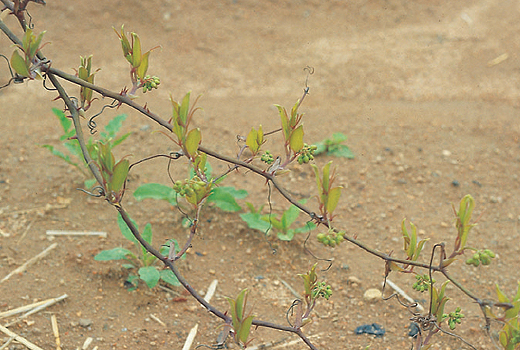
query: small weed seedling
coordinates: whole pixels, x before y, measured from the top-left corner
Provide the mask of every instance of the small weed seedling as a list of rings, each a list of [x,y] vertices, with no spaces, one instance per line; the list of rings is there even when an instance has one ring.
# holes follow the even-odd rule
[[[324,154],[339,157],[343,157],[353,159],[355,156],[348,146],[341,144],[347,140],[347,136],[341,133],[334,133],[330,139],[326,139],[322,141],[315,144],[316,148],[314,155]]]
[[[66,154],[55,147],[47,144],[42,146],[50,151],[53,155],[58,157],[67,163],[73,166],[82,173],[85,179],[84,183],[86,188],[90,188],[95,184],[95,180],[89,175],[79,143],[75,138],[75,130],[72,124],[72,120],[66,116],[64,112],[54,107],[52,112],[57,116],[64,133],[60,136],[59,140],[63,142],[63,145],[70,154]],[[110,150],[123,142],[131,133],[128,133],[116,138],[117,134],[121,128],[126,116],[122,114],[113,118],[105,127],[103,132],[100,133],[102,143],[109,145]],[[91,137],[87,143],[87,147],[91,155],[95,143]]]
[[[130,230],[120,216],[118,218],[118,225],[123,236],[134,244],[138,253],[136,256],[131,250],[120,247],[102,251],[93,258],[98,261],[119,260],[126,260],[127,262],[121,266],[125,268],[131,270],[138,268],[138,275],[131,273],[128,277],[127,281],[134,286],[128,290],[132,291],[137,288],[139,280],[143,280],[149,288],[155,287],[160,280],[178,287],[180,283],[171,270],[163,270],[154,264],[159,260],[147,251],[140,244],[132,234]],[[149,222],[142,231],[142,236],[148,243],[152,244],[152,228]],[[170,248],[169,246],[162,246],[161,251],[162,255],[168,255]],[[176,254],[179,250],[178,244],[175,240],[170,240],[170,244],[174,245]]]
[[[269,230],[274,229],[277,235],[278,239],[285,241],[291,241],[296,234],[307,232],[317,227],[313,222],[307,222],[305,226],[296,228],[290,228],[297,219],[301,211],[294,205],[292,205],[285,211],[283,213],[279,219],[271,214],[261,214],[263,206],[258,210],[250,203],[246,203],[250,211],[251,212],[240,214],[241,219],[246,222],[249,227],[263,232],[267,234]],[[303,204],[307,201],[305,200],[299,202]]]

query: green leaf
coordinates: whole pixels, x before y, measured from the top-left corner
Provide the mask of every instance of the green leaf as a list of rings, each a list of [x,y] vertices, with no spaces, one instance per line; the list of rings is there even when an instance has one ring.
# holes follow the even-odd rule
[[[146,283],[149,288],[152,288],[156,286],[158,282],[161,277],[160,273],[155,266],[148,266],[146,267],[141,267],[139,270],[139,277]]]
[[[283,241],[292,241],[296,233],[295,230],[290,229],[285,233],[282,231],[277,232],[277,238]]]
[[[178,280],[177,278],[171,270],[167,269],[168,270],[161,270],[160,273],[160,278],[165,282],[173,286],[180,286],[181,284]]]
[[[291,205],[282,215],[281,221],[287,226],[284,227],[289,228],[292,224],[298,217],[300,213],[300,209],[294,205]],[[304,204],[307,202],[307,198],[303,200],[299,201],[299,203]]]
[[[278,230],[282,231],[286,231],[288,229],[287,228],[281,221],[274,217],[274,215],[270,214],[272,215],[264,215],[260,218],[263,220],[268,223],[273,227]]]
[[[279,112],[281,119],[282,130],[284,135],[284,139],[287,140],[289,139],[290,130],[289,126],[289,122],[288,117],[286,111],[283,107],[279,105],[275,105],[277,108]]]
[[[198,148],[201,141],[201,133],[200,128],[196,128],[191,130],[190,131],[186,138],[185,147],[186,151],[190,157],[194,158],[195,154],[196,153]]]
[[[90,180],[85,180],[84,183],[85,188],[90,189],[97,183],[97,180],[95,179],[88,179]]]
[[[142,56],[141,52],[141,45],[139,37],[136,33],[131,33],[133,39],[132,56],[132,66],[135,68],[139,67],[141,63]]]
[[[94,260],[98,261],[119,260],[131,258],[136,258],[134,254],[129,250],[121,247],[117,247],[117,248],[102,251],[95,256]]]
[[[293,229],[292,232],[293,230],[295,234],[303,233],[307,233],[311,230],[315,229],[317,227],[314,223],[309,221],[309,222],[306,223],[306,225],[298,228]]]
[[[260,214],[258,213],[243,213],[241,214],[240,215],[241,219],[246,222],[249,228],[258,230],[263,232],[267,232],[270,228],[270,224],[262,219]]]
[[[146,242],[150,244],[152,244],[152,238],[153,236],[152,231],[152,227],[150,223],[147,223],[141,235]]]
[[[233,187],[216,187],[208,197],[207,200],[208,203],[213,203],[219,208],[225,211],[230,212],[236,212],[242,209],[240,205],[236,202],[235,198],[243,198],[247,195],[247,191],[243,190],[237,190]]]
[[[247,343],[247,339],[249,335],[253,319],[253,316],[248,316],[247,318],[243,320],[240,326],[240,328],[237,335],[239,340],[241,341],[245,344]]]
[[[164,185],[156,183],[148,183],[140,186],[135,190],[133,194],[137,201],[140,201],[144,199],[152,199],[165,200],[173,206],[177,205],[176,197],[177,195],[175,191],[171,187]]]
[[[118,216],[117,223],[120,230],[123,236],[128,240],[134,243],[138,247],[140,247],[140,244],[134,236],[129,228],[122,218],[120,214]],[[133,219],[130,219],[134,226],[137,228],[137,225]]]
[[[110,186],[113,191],[118,192],[122,189],[128,175],[130,165],[128,159],[122,159],[114,166],[112,180],[111,178]]]
[[[71,119],[66,117],[64,112],[61,110],[56,108],[52,108],[52,110],[55,115],[59,120],[62,127],[64,133],[68,133],[72,125],[72,121]],[[64,139],[60,138],[60,142]]]
[[[332,147],[331,147],[327,153],[327,155],[332,155],[338,157],[342,157],[352,159],[356,158],[355,157],[354,153],[350,150],[350,148],[344,145],[336,145]],[[315,153],[316,155],[316,150]]]
[[[322,185],[324,192],[328,192],[329,187],[330,175],[330,167],[332,163],[332,161],[330,161],[323,167],[322,174]]]
[[[107,123],[107,124],[104,129],[104,132],[100,133],[104,141],[114,138],[121,128],[122,127],[122,123],[126,120],[127,116],[128,115],[122,114],[115,117]]]
[[[86,166],[84,162],[84,158],[78,141],[76,140],[69,140],[71,141],[64,142],[63,146],[72,154],[75,156]]]
[[[304,146],[303,138],[304,134],[303,125],[299,125],[296,129],[292,131],[290,139],[290,147],[293,151],[294,153],[298,153]]]
[[[315,143],[316,148],[317,147],[315,151],[314,150],[314,155],[318,155],[326,151],[327,151],[327,147],[323,141],[321,142],[319,142]]]
[[[149,65],[149,55],[151,51],[147,51],[142,57],[141,63],[140,64],[136,71],[137,77],[142,80],[143,80],[146,75],[147,70]]]
[[[318,167],[314,164],[311,164],[311,165],[313,169],[315,174],[315,178],[316,180],[317,186],[319,193],[322,193],[323,188],[322,183],[321,177],[320,176]]]
[[[39,34],[37,39],[31,44],[31,48],[29,54],[29,56],[31,59],[35,57],[38,50],[40,46],[42,40],[45,33],[45,31],[44,31]]]
[[[341,191],[342,187],[334,187],[329,191],[328,198],[326,206],[329,213],[332,213],[336,208],[339,201],[341,195]]]
[[[190,96],[191,92],[188,92],[183,99],[183,100],[180,106],[179,112],[179,116],[183,126],[186,127],[189,105]]]
[[[249,148],[252,153],[255,154],[258,152],[259,146],[257,142],[258,135],[258,131],[253,128],[252,128],[248,135],[246,139],[246,144]]]
[[[111,143],[111,148],[113,148],[120,144],[121,143],[132,134],[131,133],[130,131],[129,133],[127,133],[118,138]]]
[[[236,299],[235,307],[236,313],[237,316],[240,321],[243,320],[243,316],[245,311],[245,307],[247,302],[247,297],[248,293],[247,289],[243,289],[239,294]]]
[[[332,136],[332,142],[338,144],[347,141],[348,138],[347,135],[346,135],[342,133],[334,133]]]
[[[28,68],[24,58],[20,55],[18,51],[17,50],[12,53],[10,62],[12,67],[15,71],[18,74],[23,77],[30,77],[29,68]]]
[[[54,146],[50,145],[41,145],[41,147],[48,149],[53,155],[58,157],[60,158],[69,164],[76,166],[78,166],[78,164],[72,161],[69,156],[54,148]]]

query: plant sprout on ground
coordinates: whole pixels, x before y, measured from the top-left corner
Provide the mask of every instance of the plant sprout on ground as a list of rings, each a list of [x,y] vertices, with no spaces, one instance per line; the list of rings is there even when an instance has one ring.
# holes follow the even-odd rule
[[[451,276],[448,267],[453,268],[457,260],[467,252],[472,255],[465,263],[475,267],[491,264],[496,254],[486,247],[469,247],[472,228],[477,224],[472,219],[475,202],[470,195],[463,197],[457,208],[453,208],[457,231],[452,245],[437,242],[428,256],[423,249],[426,239],[419,239],[415,225],[410,223],[410,230],[402,223],[403,250],[395,257],[372,248],[367,244],[346,234],[347,230],[333,225],[334,217],[341,214],[336,211],[343,189],[336,182],[337,169],[330,162],[320,167],[312,163],[317,151],[346,154],[341,144],[346,138],[338,134],[318,145],[305,142],[304,115],[299,110],[311,88],[305,86],[303,94],[290,109],[276,105],[280,122],[281,154],[266,148],[267,135],[261,126],[253,125],[247,136],[240,138],[244,144],[236,155],[222,155],[203,144],[203,130],[191,125],[196,115],[198,98],[193,101],[189,91],[178,101],[171,97],[172,114],[164,118],[152,112],[151,107],[138,105],[136,98],[139,93],[148,93],[162,86],[159,78],[148,74],[152,49],[143,53],[140,38],[136,33],[126,33],[123,26],[116,33],[129,68],[131,87],[115,92],[94,85],[93,56],[81,57],[76,75],[66,74],[53,65],[42,53],[44,32],[38,33],[25,20],[27,1],[1,0],[7,10],[17,18],[24,32],[22,40],[0,19],[0,30],[16,45],[11,55],[10,67],[14,71],[11,82],[41,80],[53,86],[64,104],[64,114],[57,112],[66,135],[61,141],[76,140],[79,147],[74,146],[69,149],[82,158],[97,183],[90,194],[106,201],[118,213],[118,223],[124,237],[135,244],[136,252],[118,247],[99,253],[96,260],[126,260],[126,268],[138,271],[129,281],[135,285],[140,278],[151,288],[161,279],[168,283],[181,285],[206,309],[221,320],[230,337],[243,348],[250,344],[250,332],[256,327],[265,327],[296,334],[310,350],[319,348],[305,335],[304,328],[312,327],[311,317],[323,299],[328,300],[333,292],[329,284],[318,279],[316,264],[310,264],[309,270],[300,272],[304,294],[293,302],[287,312],[288,324],[277,324],[257,318],[246,302],[250,296],[247,288],[237,292],[237,298],[228,298],[229,308],[224,311],[207,302],[178,270],[176,263],[192,245],[203,215],[202,208],[210,202],[223,210],[234,212],[242,209],[235,199],[242,199],[248,194],[220,183],[236,169],[247,169],[250,176],[259,176],[285,198],[289,206],[280,217],[262,213],[252,205],[242,217],[250,226],[261,230],[274,229],[279,239],[291,240],[296,233],[316,227],[316,240],[324,245],[338,249],[344,244],[351,244],[384,261],[385,279],[392,272],[412,275],[414,284],[409,287],[428,294],[429,306],[425,313],[417,313],[415,304],[400,303],[411,312],[411,320],[417,323],[419,331],[414,341],[413,349],[429,349],[439,333],[457,337],[472,349],[476,348],[453,332],[465,317],[460,307],[448,304],[446,285],[452,284],[480,307],[487,332],[492,321],[500,322],[499,345],[504,349],[514,349],[520,341],[518,314],[520,309],[519,292],[510,299],[497,287],[497,302],[482,298]],[[126,179],[135,165],[159,157],[173,163],[182,158],[188,161],[185,178],[170,179],[172,183],[144,185],[133,193],[137,199],[155,198],[180,207],[190,219],[189,233],[185,242],[170,241],[169,245],[159,248],[153,246],[151,225],[147,224],[141,233],[125,208]],[[92,114],[96,94],[112,101],[111,106],[127,105],[157,123],[176,151],[131,163],[127,156],[117,160],[113,152],[114,146],[126,138],[127,134],[115,140],[110,130],[97,141],[90,143],[85,140],[80,117],[87,117],[91,133],[97,130],[93,119],[100,114]],[[317,208],[308,208],[305,201],[296,201],[281,184],[279,176],[290,171],[290,165],[308,166],[309,162],[315,175]],[[212,174],[208,159],[226,163],[230,169],[222,174]],[[295,229],[290,227],[299,214],[306,214],[309,224]],[[76,92],[64,87],[60,81],[67,81],[80,88]],[[71,161],[51,147],[46,148],[66,161]],[[491,312],[495,307],[502,310],[501,315]],[[157,264],[162,263],[167,269],[162,271]],[[155,137],[164,137],[159,134],[151,134]],[[421,262],[425,254],[427,262]],[[81,161],[75,165],[82,168]],[[73,129],[68,123],[72,119]]]

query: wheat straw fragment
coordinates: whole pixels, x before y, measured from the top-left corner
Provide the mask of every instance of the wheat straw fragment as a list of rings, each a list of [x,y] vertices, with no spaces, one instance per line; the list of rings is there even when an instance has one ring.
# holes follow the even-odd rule
[[[61,350],[61,344],[59,330],[56,316],[54,314],[52,315],[51,316],[51,322],[53,333],[55,337],[56,346],[56,350]]]
[[[192,344],[194,340],[197,333],[198,325],[197,323],[190,331],[182,349],[183,350],[190,350]]]
[[[31,350],[43,350],[43,349],[17,334],[11,331],[7,328],[1,325],[0,326],[0,331],[9,336],[10,337],[12,337],[17,341],[24,345]]]
[[[47,230],[45,235],[52,236],[98,236],[106,238],[107,236],[107,232],[99,231],[78,231],[56,230]]]
[[[20,273],[24,271],[30,266],[39,260],[44,257],[52,250],[57,247],[57,243],[54,243],[50,245],[50,246],[40,253],[27,261],[22,265],[16,269],[14,270],[1,280],[0,279],[0,283],[4,282],[5,281],[15,274]]]
[[[65,294],[56,298],[52,298],[34,303],[3,312],[0,313],[0,319],[4,318],[9,317],[16,314],[25,312],[29,310],[30,311],[39,307],[43,305],[45,305],[44,309],[45,308],[54,304],[68,297],[68,296],[69,295]],[[21,318],[28,316],[29,315],[25,315]],[[38,311],[40,310],[42,309],[38,309]]]

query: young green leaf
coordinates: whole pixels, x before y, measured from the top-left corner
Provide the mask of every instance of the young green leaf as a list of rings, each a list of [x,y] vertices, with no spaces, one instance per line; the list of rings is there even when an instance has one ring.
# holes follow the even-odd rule
[[[30,77],[29,68],[28,68],[24,58],[17,52],[19,51],[14,51],[11,57],[11,58],[10,62],[12,67],[18,75],[22,76],[23,77]]]
[[[132,52],[132,65],[135,69],[136,68],[140,66],[142,57],[141,52],[141,45],[139,37],[136,33],[131,33],[133,41]]]
[[[121,215],[118,215],[117,222],[119,228],[123,236],[128,240],[132,242],[138,246],[140,246],[140,244],[134,236],[129,228],[122,218]],[[131,221],[136,228],[137,228],[137,224],[136,223],[132,218]]]
[[[195,128],[195,129],[190,130],[186,138],[185,147],[185,149],[187,153],[190,157],[194,158],[201,141],[201,132],[199,128]]]
[[[155,266],[148,266],[146,267],[141,267],[139,270],[139,277],[146,283],[149,288],[152,288],[156,286],[159,281],[161,277],[160,273]]]
[[[93,260],[99,261],[118,260],[127,259],[131,258],[136,259],[136,256],[129,250],[121,247],[117,247],[117,248],[102,251],[95,256]]]
[[[171,187],[164,185],[156,183],[148,183],[140,186],[135,190],[133,194],[137,201],[140,201],[144,199],[152,199],[165,200],[173,206],[177,205],[176,199],[177,195],[175,191]]]
[[[169,284],[173,286],[181,286],[181,284],[178,280],[177,278],[172,271],[168,269],[169,270],[161,270],[160,273],[160,279]]]
[[[240,205],[236,202],[235,198],[239,198],[234,195],[236,194],[243,195],[244,191],[247,196],[247,191],[242,190],[243,192],[236,190],[234,187],[215,187],[207,199],[207,203],[213,203],[219,208],[225,211],[230,212],[236,212],[242,209]]]
[[[148,70],[149,62],[149,55],[151,51],[147,51],[142,57],[141,63],[140,64],[136,71],[137,77],[142,80],[145,78],[147,70]]]
[[[290,147],[293,151],[294,153],[298,153],[302,149],[304,145],[303,138],[304,134],[303,125],[301,125],[292,131],[290,139]]]

